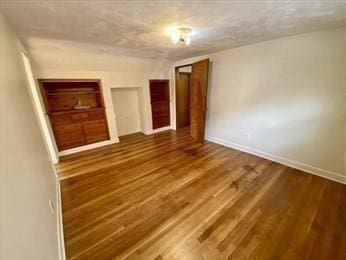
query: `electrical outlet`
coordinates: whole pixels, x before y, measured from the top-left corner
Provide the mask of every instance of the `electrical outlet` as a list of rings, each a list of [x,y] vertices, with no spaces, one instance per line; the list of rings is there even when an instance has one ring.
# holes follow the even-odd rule
[[[52,200],[49,200],[49,206],[51,214],[54,215],[55,213],[55,205]]]

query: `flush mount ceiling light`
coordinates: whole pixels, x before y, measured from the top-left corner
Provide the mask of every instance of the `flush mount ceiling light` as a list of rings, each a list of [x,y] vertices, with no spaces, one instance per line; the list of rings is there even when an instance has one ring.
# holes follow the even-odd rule
[[[190,37],[192,33],[192,31],[190,28],[186,27],[179,27],[177,28],[172,28],[169,33],[170,36],[173,43],[175,44],[184,45],[188,45],[191,43],[191,39]]]

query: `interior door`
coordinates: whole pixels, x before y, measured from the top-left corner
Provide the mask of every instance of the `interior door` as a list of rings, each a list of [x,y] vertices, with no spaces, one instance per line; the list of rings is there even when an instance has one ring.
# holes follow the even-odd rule
[[[169,84],[169,80],[150,80],[150,93],[151,103],[152,117],[153,129],[164,127],[170,125],[170,103]]]
[[[205,134],[206,109],[207,101],[208,76],[209,63],[209,59],[206,59],[192,64],[192,72],[190,78],[190,116],[191,132],[191,136],[200,142],[204,142]]]

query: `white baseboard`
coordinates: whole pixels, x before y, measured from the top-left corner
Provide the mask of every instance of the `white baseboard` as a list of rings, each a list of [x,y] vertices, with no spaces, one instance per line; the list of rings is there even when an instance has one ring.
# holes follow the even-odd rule
[[[342,175],[342,174],[323,169],[310,165],[296,161],[295,161],[278,156],[258,150],[241,145],[231,142],[222,140],[218,138],[207,136],[205,140],[222,145],[231,148],[238,150],[264,158],[284,165],[300,170],[334,181],[339,183],[346,184],[346,176]]]
[[[79,152],[88,150],[101,147],[104,146],[116,143],[120,142],[119,141],[119,139],[117,138],[113,140],[102,141],[104,142],[99,142],[91,144],[78,147],[66,150],[59,152],[59,156],[63,156],[73,154]]]
[[[148,135],[158,133],[164,131],[171,130],[172,128],[171,126],[168,126],[164,127],[156,129],[144,131],[142,132],[146,135]]]
[[[62,213],[61,194],[61,190],[60,183],[57,179],[56,184],[56,206],[57,222],[58,240],[59,260],[66,260],[65,246],[64,239],[63,222]]]

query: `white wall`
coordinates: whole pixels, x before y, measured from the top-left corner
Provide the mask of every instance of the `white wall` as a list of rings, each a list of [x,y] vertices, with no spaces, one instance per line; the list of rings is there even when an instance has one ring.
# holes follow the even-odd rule
[[[205,56],[177,62],[176,65],[187,64],[206,57],[210,58],[210,79],[207,118],[207,139],[243,150],[329,178],[343,182],[346,174],[344,166],[345,147],[344,143],[345,119],[346,49],[345,28],[313,32],[231,49]]]
[[[139,93],[139,103],[142,122],[142,131],[147,134],[152,133],[152,124],[149,91],[149,79],[164,79],[170,77],[171,62],[163,60],[145,59],[132,57],[112,55],[104,55],[101,53],[88,53],[86,50],[80,49],[72,53],[67,50],[61,50],[30,51],[34,61],[34,72],[37,78],[70,78],[89,79],[87,78],[101,79],[108,123],[111,140],[110,142],[118,142],[118,135],[113,106],[111,91],[114,88],[140,88]],[[78,151],[82,149],[75,149],[72,151]]]
[[[141,120],[139,110],[139,104],[138,100],[139,96],[138,94],[139,90],[138,88],[113,88],[111,92],[112,92],[112,97],[115,119],[117,125],[118,135],[120,136],[142,131],[141,130]]]
[[[18,48],[18,40],[0,13],[0,59],[1,119],[1,139],[0,152],[1,156],[0,209],[1,226],[0,231],[0,259],[58,259],[59,255],[58,244],[57,213],[51,214],[49,206],[49,199],[56,203],[57,199],[56,178],[39,128],[25,79],[22,61]]]

